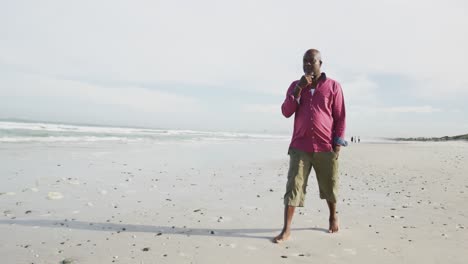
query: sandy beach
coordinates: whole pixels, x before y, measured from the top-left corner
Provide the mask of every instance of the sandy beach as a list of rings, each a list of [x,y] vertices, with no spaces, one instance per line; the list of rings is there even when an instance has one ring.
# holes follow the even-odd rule
[[[338,206],[341,228],[338,234],[327,234],[327,206],[319,197],[315,179],[310,181],[306,206],[296,211],[291,240],[278,245],[271,243],[271,238],[278,234],[282,225],[283,196],[288,166],[287,148],[289,140],[240,140],[235,141],[176,143],[122,143],[114,142],[80,143],[2,143],[0,147],[0,235],[0,263],[307,263],[466,263],[468,256],[468,144],[463,142],[437,143],[353,144],[342,151],[340,158],[340,199]]]

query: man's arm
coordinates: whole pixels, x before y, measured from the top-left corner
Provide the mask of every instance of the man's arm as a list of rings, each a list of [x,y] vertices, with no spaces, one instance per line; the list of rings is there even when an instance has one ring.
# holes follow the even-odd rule
[[[346,115],[344,98],[342,89],[340,84],[336,82],[336,89],[333,100],[333,105],[332,112],[334,132],[333,141],[333,145],[337,147],[334,149],[339,151],[340,146],[347,146],[347,143],[344,138],[345,132],[346,121],[345,119]]]
[[[297,91],[296,86],[298,82],[297,80],[290,85],[286,94],[286,97],[281,107],[282,113],[286,118],[288,118],[293,115],[296,111],[299,103],[297,99],[299,98],[300,92],[300,90],[298,94]]]

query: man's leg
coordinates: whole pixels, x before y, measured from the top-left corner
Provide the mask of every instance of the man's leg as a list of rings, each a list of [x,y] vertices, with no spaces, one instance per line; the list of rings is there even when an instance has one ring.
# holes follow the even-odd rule
[[[273,241],[276,243],[279,243],[288,239],[290,235],[292,219],[295,211],[296,206],[285,206],[284,211],[284,224],[283,228],[281,232],[278,236],[275,237]]]
[[[304,203],[306,187],[309,175],[312,167],[310,154],[294,149],[289,149],[290,163],[288,174],[288,180],[286,186],[286,192],[284,196],[284,221],[283,228],[280,234],[273,239],[273,242],[278,243],[286,240],[289,238],[291,230],[291,225],[294,213],[296,207],[302,207]]]
[[[339,179],[338,174],[338,160],[336,160],[336,154],[333,152],[318,152],[313,154],[312,164],[317,176],[317,181],[319,186],[320,198],[326,200],[329,210],[329,232],[334,233],[338,232],[339,228],[339,224],[338,217],[336,211],[336,205],[338,190],[338,183]]]
[[[338,219],[336,212],[336,202],[328,201],[327,199],[327,202],[330,214],[329,217],[329,233],[334,233],[338,232],[339,228],[339,224]]]

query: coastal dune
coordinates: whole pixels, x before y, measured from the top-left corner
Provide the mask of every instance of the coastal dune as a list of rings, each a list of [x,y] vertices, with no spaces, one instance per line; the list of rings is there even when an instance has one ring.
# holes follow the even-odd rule
[[[305,207],[296,211],[291,240],[278,245],[271,243],[271,238],[278,234],[282,225],[283,197],[288,166],[288,140],[239,139],[234,141],[207,141],[174,143],[136,142],[61,142],[48,143],[40,142],[4,143],[0,145],[1,172],[0,197],[0,247],[1,263],[312,263],[466,263],[468,243],[468,176],[468,144],[463,142],[353,144],[343,149],[340,158],[340,199],[338,205],[340,232],[328,235],[327,210],[325,202],[319,199],[315,176],[311,174]]]

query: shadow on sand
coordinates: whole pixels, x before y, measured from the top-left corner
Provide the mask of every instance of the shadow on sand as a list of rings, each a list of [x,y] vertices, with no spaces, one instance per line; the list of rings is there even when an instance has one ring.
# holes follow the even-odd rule
[[[272,236],[259,235],[262,234],[276,232],[280,232],[280,229],[268,229],[264,228],[252,229],[218,229],[212,228],[208,229],[202,228],[176,227],[145,225],[124,224],[92,222],[68,220],[50,220],[30,219],[26,220],[16,219],[8,219],[6,220],[0,220],[0,224],[9,224],[27,226],[37,226],[51,228],[61,228],[96,231],[119,232],[136,232],[153,233],[156,235],[173,235],[196,236],[208,236],[231,237],[263,239],[272,239]],[[328,233],[328,230],[323,228],[293,228],[292,231],[310,230]]]

